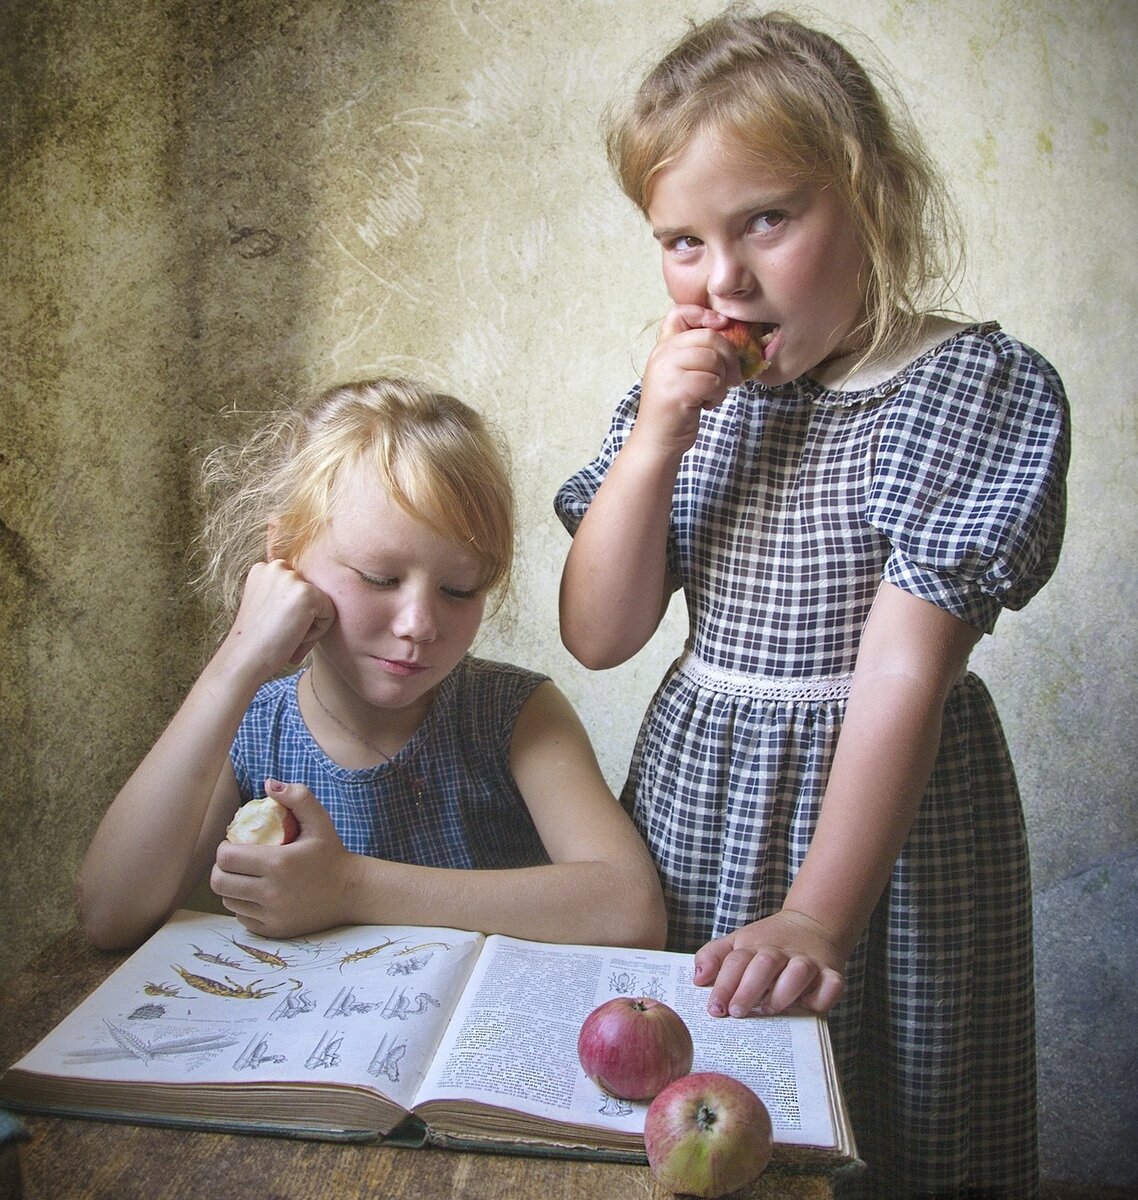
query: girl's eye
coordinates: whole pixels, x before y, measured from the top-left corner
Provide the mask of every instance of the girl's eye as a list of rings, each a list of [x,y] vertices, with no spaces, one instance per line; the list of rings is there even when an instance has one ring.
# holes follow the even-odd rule
[[[665,244],[665,249],[671,253],[680,254],[689,253],[702,245],[699,239],[686,235],[682,235],[669,239]]]
[[[374,587],[381,588],[391,587],[397,585],[399,581],[393,577],[377,577],[371,576],[361,571],[357,572],[362,580],[367,584]]]
[[[369,587],[386,590],[398,588],[402,582],[398,576],[384,577],[373,576],[363,571],[357,570],[357,574],[361,581]],[[482,586],[476,586],[472,588],[463,588],[445,585],[440,585],[439,590],[447,597],[457,600],[465,600],[474,599],[481,595],[483,590]]]
[[[767,211],[756,214],[751,221],[751,230],[758,233],[770,232],[786,221],[786,213],[778,211]]]

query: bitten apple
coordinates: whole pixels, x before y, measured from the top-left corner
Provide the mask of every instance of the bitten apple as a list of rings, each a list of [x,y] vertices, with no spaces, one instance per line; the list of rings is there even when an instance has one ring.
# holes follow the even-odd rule
[[[247,844],[282,845],[294,841],[299,833],[299,825],[292,811],[271,797],[266,796],[249,801],[240,807],[227,828],[226,838],[230,843]]]
[[[664,1187],[676,1193],[704,1198],[723,1197],[750,1184],[762,1174],[773,1153],[772,1123],[766,1106],[750,1088],[732,1077],[716,1072],[697,1072],[676,1080],[656,1096],[646,1113],[644,1135],[645,1149],[654,1178]]]
[[[748,380],[763,372],[770,365],[765,356],[765,348],[773,338],[773,331],[765,331],[762,325],[730,320],[728,325],[720,331],[735,348],[738,354],[741,374],[744,380]]]
[[[591,1012],[582,1025],[578,1040],[578,1057],[587,1075],[612,1096],[629,1100],[650,1099],[671,1082],[690,1071],[693,1059],[693,1044],[690,1032],[680,1015],[667,1005],[653,998],[620,996],[605,1002]]]

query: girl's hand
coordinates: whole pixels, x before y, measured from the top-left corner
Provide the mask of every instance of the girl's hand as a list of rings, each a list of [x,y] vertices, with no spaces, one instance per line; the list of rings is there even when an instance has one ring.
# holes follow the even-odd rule
[[[266,781],[267,793],[294,812],[301,830],[296,841],[283,846],[235,845],[224,841],[219,847],[209,882],[214,892],[247,929],[259,935],[284,938],[302,935],[351,922],[346,903],[352,892],[350,883],[358,857],[345,849],[326,811],[305,785]]]
[[[737,352],[717,331],[728,325],[728,318],[714,311],[694,305],[675,305],[664,319],[658,341],[650,354],[643,373],[641,403],[636,428],[642,436],[650,434],[669,450],[682,453],[694,444],[702,410],[714,408],[722,402],[730,389],[742,382]]]
[[[333,624],[336,614],[332,602],[324,592],[310,584],[280,558],[254,564],[247,576],[238,613],[222,648],[228,656],[240,659],[262,681],[271,677],[287,666],[300,663],[319,639]]]
[[[695,955],[695,984],[702,986],[713,984],[707,1011],[713,1016],[746,1016],[758,1006],[764,1014],[780,1013],[795,1004],[821,1014],[831,1009],[844,990],[843,970],[846,957],[832,942],[821,927],[804,914],[786,909],[706,944]]]

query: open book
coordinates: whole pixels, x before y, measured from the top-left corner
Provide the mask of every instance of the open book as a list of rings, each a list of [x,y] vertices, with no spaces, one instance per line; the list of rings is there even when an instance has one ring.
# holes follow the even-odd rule
[[[539,943],[448,929],[383,926],[344,927],[302,939],[275,942],[249,934],[234,918],[181,911],[0,1079],[0,1101],[20,1110],[331,1139],[387,1138],[467,1148],[644,1161],[642,1130],[647,1105],[611,1098],[585,1076],[577,1061],[576,1038],[583,1019],[597,1004],[618,994],[653,995],[677,1009],[692,1030],[696,1070],[721,1070],[749,1084],[768,1105],[774,1125],[776,1160],[838,1165],[855,1161],[855,1147],[834,1069],[826,1021],[811,1015],[712,1020],[705,1012],[707,990],[691,986],[692,956],[672,953]]]

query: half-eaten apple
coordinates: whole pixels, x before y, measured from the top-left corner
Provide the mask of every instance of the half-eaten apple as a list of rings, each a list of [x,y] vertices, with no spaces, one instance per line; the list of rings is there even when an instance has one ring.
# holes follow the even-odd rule
[[[227,828],[226,838],[230,843],[244,844],[283,845],[294,841],[299,833],[299,824],[292,811],[271,797],[266,796],[251,800],[240,807]]]
[[[719,331],[735,348],[738,355],[741,374],[744,381],[754,378],[767,369],[769,363],[765,356],[765,350],[774,337],[774,330],[764,326],[731,319],[726,327]]]

